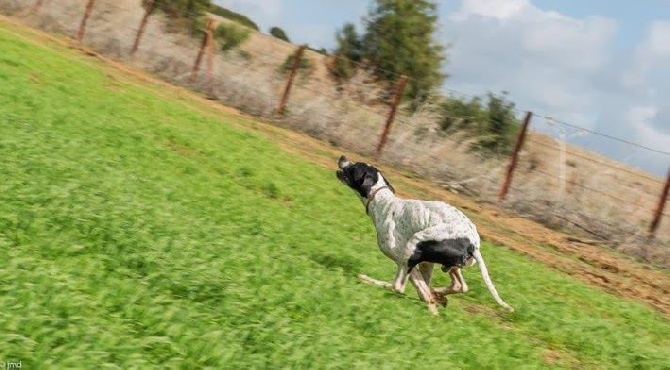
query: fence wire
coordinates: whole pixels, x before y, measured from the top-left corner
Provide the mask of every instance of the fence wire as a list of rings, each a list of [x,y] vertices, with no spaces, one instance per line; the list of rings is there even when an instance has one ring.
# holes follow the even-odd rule
[[[274,113],[288,77],[281,67],[298,48],[285,42],[281,48],[268,46],[274,39],[266,35],[250,39],[236,50],[216,51],[213,57],[214,66],[209,80],[204,60],[194,84],[190,82],[193,64],[202,42],[202,34],[189,35],[170,26],[172,19],[157,11],[149,19],[137,52],[131,59],[130,54],[144,11],[140,6],[106,0],[97,0],[87,24],[83,45],[158,75],[172,82],[203,91],[225,104],[303,132],[341,147],[367,155],[373,154],[389,110],[389,89],[377,83],[363,64],[359,65],[361,71],[347,83],[337,83],[329,76],[327,65],[334,57],[308,52],[312,72],[299,71],[290,96],[287,115],[279,117]],[[507,198],[502,205],[511,210],[554,226],[574,225],[608,241],[624,241],[644,235],[655,210],[665,181],[569,144],[573,138],[599,138],[629,149],[670,157],[670,153],[543,115],[535,114]],[[441,125],[446,119],[467,122],[472,127],[483,127],[476,118],[445,111],[442,101],[427,93],[425,101],[412,113],[407,109],[399,109],[387,144],[379,161],[402,166],[452,191],[472,196],[482,201],[495,202],[508,165],[509,150],[501,147],[486,153],[472,149],[486,132],[445,131]],[[11,11],[25,22],[48,30],[75,36],[88,0],[44,0],[38,9],[34,0],[0,0],[0,6]],[[670,221],[666,220],[656,234],[663,243],[670,241]],[[473,99],[472,95],[446,88],[451,97]],[[514,109],[519,114],[533,109]]]

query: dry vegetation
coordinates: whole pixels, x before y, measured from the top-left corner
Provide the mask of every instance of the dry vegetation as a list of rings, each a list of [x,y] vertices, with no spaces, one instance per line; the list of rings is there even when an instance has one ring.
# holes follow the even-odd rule
[[[665,267],[670,267],[670,218],[663,221],[655,239],[644,237],[662,185],[661,180],[583,149],[567,146],[566,181],[563,195],[557,176],[560,172],[558,144],[551,137],[533,133],[524,148],[509,196],[503,205],[508,209],[558,229],[567,229]],[[272,116],[286,77],[278,69],[297,46],[267,35],[254,32],[240,49],[217,53],[215,57],[214,83],[210,85],[200,81],[193,87],[226,104],[247,113],[273,120],[276,124],[296,129],[345,149],[368,155],[373,152],[387,109],[377,98],[384,93],[363,71],[344,86],[338,86],[327,76],[328,57],[309,50],[305,53],[314,68],[309,75],[301,74],[293,90],[286,118],[280,120]],[[440,112],[429,102],[416,113],[398,117],[381,161],[387,164],[398,166],[450,189],[485,202],[494,201],[506,166],[506,158],[502,156],[486,157],[468,150],[468,138],[457,135],[444,136],[438,133]],[[190,72],[200,41],[166,28],[166,18],[157,14],[151,18],[137,54],[131,61],[129,54],[143,11],[137,0],[98,0],[88,24],[84,44],[108,56],[134,65],[178,84],[187,85]],[[45,0],[38,13],[30,12],[34,0],[0,0],[0,10],[17,17],[24,22],[48,31],[74,35],[85,8],[81,0]]]

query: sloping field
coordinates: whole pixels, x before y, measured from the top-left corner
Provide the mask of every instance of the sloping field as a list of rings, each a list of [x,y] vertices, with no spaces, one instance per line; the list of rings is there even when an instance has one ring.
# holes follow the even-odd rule
[[[318,163],[331,153],[308,151],[298,135],[263,128],[262,124],[213,108],[181,90],[146,82],[65,48],[23,28],[0,21],[0,287],[0,362],[21,362],[23,368],[150,368],[156,366],[186,368],[503,368],[670,368],[670,323],[662,311],[625,297],[636,295],[614,295],[574,273],[569,264],[589,264],[555,245],[520,252],[486,243],[483,251],[501,296],[518,310],[511,315],[496,307],[474,270],[465,272],[472,291],[454,298],[438,318],[432,318],[410,289],[405,297],[357,283],[355,275],[361,272],[390,279],[395,267],[376,250],[374,232],[355,196],[334,179],[335,155],[329,169]],[[489,239],[528,247],[528,241],[496,231],[488,214],[475,215]],[[395,173],[386,177],[398,187],[409,189],[412,182]],[[622,275],[640,274],[643,268],[623,260]],[[446,285],[447,279],[440,273],[436,282]],[[555,261],[538,262],[553,254]]]

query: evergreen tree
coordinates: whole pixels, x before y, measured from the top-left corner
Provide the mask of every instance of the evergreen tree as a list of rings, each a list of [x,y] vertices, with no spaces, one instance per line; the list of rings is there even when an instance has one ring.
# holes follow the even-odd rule
[[[375,5],[364,20],[366,29],[362,39],[362,56],[374,69],[376,75],[382,80],[393,83],[399,74],[406,74],[410,79],[405,95],[413,100],[413,109],[421,101],[426,99],[428,94],[441,85],[446,76],[442,71],[442,65],[446,58],[445,47],[434,40],[438,19],[436,2],[425,0],[376,0]]]
[[[336,33],[336,37],[337,47],[334,52],[334,58],[330,71],[334,77],[341,81],[348,80],[354,75],[357,67],[357,63],[361,63],[363,56],[363,51],[361,38],[357,32],[355,26],[351,23],[346,23],[342,29]]]

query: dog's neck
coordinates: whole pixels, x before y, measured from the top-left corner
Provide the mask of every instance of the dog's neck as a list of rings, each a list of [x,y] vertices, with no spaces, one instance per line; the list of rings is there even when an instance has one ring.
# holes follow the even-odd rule
[[[371,189],[370,194],[365,203],[365,210],[367,215],[374,218],[374,209],[377,205],[385,203],[392,198],[396,198],[393,192],[386,184],[377,184]]]

